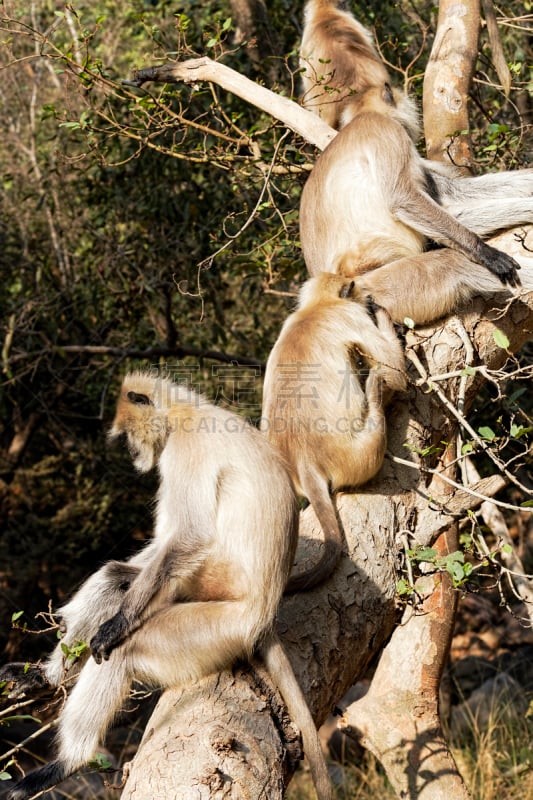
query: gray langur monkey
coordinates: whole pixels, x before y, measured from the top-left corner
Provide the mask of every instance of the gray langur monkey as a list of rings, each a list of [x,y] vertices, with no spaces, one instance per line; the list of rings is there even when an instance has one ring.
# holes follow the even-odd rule
[[[515,260],[485,243],[481,237],[518,225],[533,223],[533,169],[463,178],[455,168],[421,159],[412,142],[418,136],[415,108],[402,93],[389,89],[387,74],[368,33],[351,14],[340,9],[338,0],[310,0],[306,6],[301,51],[302,59],[315,65],[315,70],[307,69],[303,79],[306,88],[303,104],[341,130],[317,160],[303,191],[300,209],[300,229],[303,254],[311,276],[326,271],[352,276],[363,294],[370,292],[378,305],[385,306],[396,322],[409,315],[416,323],[425,323],[445,314],[475,294],[491,293],[519,283],[516,270],[528,260]],[[420,255],[429,239],[454,248],[443,256],[439,250]],[[330,76],[328,93],[317,84],[316,60]],[[325,103],[310,102],[315,95]]]
[[[388,315],[383,309],[375,309],[375,323],[366,305],[366,299],[354,286],[354,282],[339,276],[323,273],[306,282],[301,288],[297,310],[288,317],[269,356],[264,377],[261,428],[269,440],[279,451],[287,464],[297,492],[309,500],[321,525],[325,540],[324,555],[312,569],[290,579],[287,591],[296,591],[309,588],[329,576],[340,556],[342,543],[341,529],[330,492],[362,485],[378,472],[382,464],[386,447],[386,426],[384,405],[391,391],[404,390],[406,383],[403,349]]]
[[[519,265],[512,257],[488,245],[475,232],[475,215],[469,211],[465,220],[474,230],[467,228],[440,205],[438,188],[417,152],[409,132],[409,100],[385,86],[368,89],[351,102],[357,110],[351,122],[341,130],[319,157],[303,189],[300,207],[300,232],[303,254],[310,274],[327,271],[354,277],[398,259],[422,253],[428,239],[451,246],[498,277],[504,284],[517,285]],[[514,224],[533,222],[533,197],[523,199],[510,218],[503,205],[499,215],[495,201],[492,222],[494,230]],[[488,219],[483,213],[482,228],[486,231]],[[533,190],[533,170],[528,179]]]
[[[62,780],[91,760],[128,693],[133,679],[158,687],[182,686],[230,666],[236,659],[249,657],[257,647],[301,734],[319,799],[332,800],[332,789],[314,722],[288,659],[273,629],[274,619],[292,566],[298,532],[298,508],[292,484],[280,457],[264,436],[236,415],[210,403],[186,387],[148,373],[131,373],[124,378],[110,437],[125,435],[135,467],[143,473],[157,465],[160,476],[153,540],[135,558],[120,567],[108,565],[93,576],[65,608],[69,639],[77,625],[76,613],[90,589],[109,581],[114,568],[119,580],[109,588],[115,608],[104,608],[113,616],[92,626],[90,645],[92,657],[86,658],[59,718],[57,760],[26,775],[8,794],[9,800],[24,800]],[[56,681],[57,670],[50,665],[43,670]]]

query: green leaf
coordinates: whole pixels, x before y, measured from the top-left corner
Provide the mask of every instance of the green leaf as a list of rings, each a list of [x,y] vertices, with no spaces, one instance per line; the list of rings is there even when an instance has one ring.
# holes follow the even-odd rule
[[[451,553],[448,553],[444,560],[447,562],[457,562],[464,563],[464,553],[458,550]]]
[[[70,646],[65,643],[61,643],[61,649],[69,661],[74,661],[82,655],[88,650],[88,644],[82,641],[80,641]]]
[[[471,548],[473,540],[471,534],[466,532],[462,532],[459,536],[459,541],[460,545],[466,549]]]
[[[529,433],[533,431],[533,427],[529,426],[530,427],[525,427],[521,425],[516,425],[515,423],[511,423],[510,433],[512,437],[517,439],[524,435]]]
[[[483,426],[478,429],[479,435],[483,438],[489,441],[493,441],[496,437],[495,432],[488,426]]]
[[[89,763],[91,767],[98,769],[109,769],[113,766],[109,759],[105,754],[101,753],[96,753],[93,759]]]
[[[510,344],[509,340],[505,333],[498,329],[493,330],[493,337],[495,342],[500,348],[504,349],[508,349]]]
[[[11,617],[11,619],[12,623],[16,622],[24,613],[24,611],[17,611],[19,612],[14,612]]]
[[[396,584],[396,592],[401,596],[407,595],[412,593],[413,588],[406,579],[399,579]]]
[[[409,550],[408,553],[409,557],[415,560],[420,561],[433,562],[437,555],[437,551],[433,548],[429,547],[425,547],[418,550]]]
[[[465,571],[463,565],[456,562],[450,562],[446,568],[451,576],[453,581],[456,585],[462,582],[465,578]]]

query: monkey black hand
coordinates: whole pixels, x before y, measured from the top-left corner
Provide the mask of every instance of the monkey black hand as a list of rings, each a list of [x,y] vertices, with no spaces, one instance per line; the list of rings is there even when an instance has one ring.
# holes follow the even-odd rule
[[[96,662],[100,663],[104,660],[108,660],[111,653],[126,637],[129,631],[129,626],[126,618],[120,610],[117,614],[102,624],[90,642],[90,648],[93,656]]]

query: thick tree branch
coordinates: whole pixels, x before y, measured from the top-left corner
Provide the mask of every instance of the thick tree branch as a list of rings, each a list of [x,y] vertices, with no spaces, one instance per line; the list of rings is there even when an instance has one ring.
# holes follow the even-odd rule
[[[470,167],[471,155],[468,108],[467,104],[476,58],[480,24],[479,0],[442,0],[439,4],[437,31],[425,73],[423,99],[423,113],[428,159],[447,161],[460,166]]]

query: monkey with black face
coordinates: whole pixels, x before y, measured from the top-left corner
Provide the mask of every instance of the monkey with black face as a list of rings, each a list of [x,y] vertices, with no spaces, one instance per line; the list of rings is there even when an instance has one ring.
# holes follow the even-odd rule
[[[131,585],[124,591],[115,613],[98,627],[90,641],[92,656],[86,659],[59,718],[59,752],[56,761],[29,774],[10,791],[9,800],[23,800],[63,779],[90,761],[127,694],[133,679],[158,687],[181,686],[230,666],[238,658],[247,658],[257,646],[294,719],[299,726],[319,798],[331,799],[331,786],[314,724],[289,662],[273,631],[273,621],[293,562],[298,530],[298,508],[290,478],[278,454],[261,434],[231,412],[212,405],[187,388],[146,373],[133,373],[125,377],[110,437],[125,435],[137,470],[145,472],[157,465],[160,475],[154,537],[134,562]]]
[[[350,280],[324,273],[306,282],[301,289],[298,308],[286,321],[268,359],[263,388],[262,428],[270,442],[279,450],[288,466],[298,493],[306,497],[312,504],[325,536],[325,554],[310,571],[289,579],[288,592],[309,588],[330,575],[341,553],[342,533],[330,492],[362,486],[378,472],[382,464],[386,446],[386,426],[384,405],[391,392],[405,389],[405,367],[402,346],[386,312],[381,309],[375,310],[375,323],[367,308],[366,300]]]

